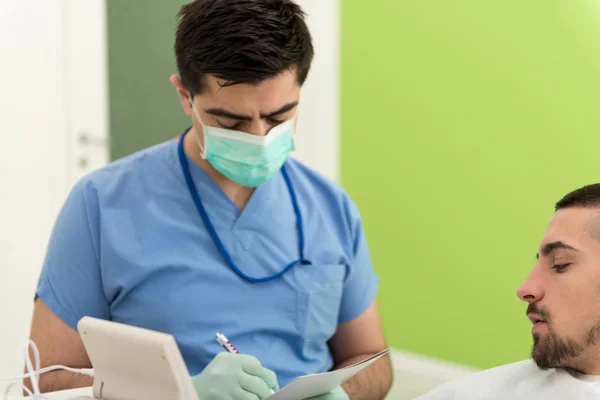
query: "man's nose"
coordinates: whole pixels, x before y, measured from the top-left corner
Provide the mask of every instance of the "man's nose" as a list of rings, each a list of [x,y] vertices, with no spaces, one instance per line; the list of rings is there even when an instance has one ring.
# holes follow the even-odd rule
[[[248,133],[258,136],[266,136],[272,127],[272,126],[267,120],[260,118],[262,119],[253,120],[250,126],[249,127]]]
[[[542,283],[537,274],[536,270],[534,269],[523,283],[517,290],[517,296],[523,301],[530,303],[534,303],[538,302],[542,299],[544,295],[544,291]]]

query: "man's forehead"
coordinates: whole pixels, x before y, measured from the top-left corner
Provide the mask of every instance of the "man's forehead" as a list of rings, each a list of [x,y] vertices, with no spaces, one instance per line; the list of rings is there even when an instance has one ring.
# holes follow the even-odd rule
[[[213,95],[232,94],[244,93],[277,92],[287,93],[299,90],[300,86],[297,80],[296,68],[292,68],[281,72],[277,75],[258,82],[248,83],[234,83],[224,79],[209,74],[204,76],[204,81],[209,93]]]
[[[242,83],[229,86],[221,86],[225,81],[219,80],[212,76],[206,77],[207,81],[206,90],[200,95],[198,100],[204,108],[220,108],[239,113],[247,114],[268,113],[276,110],[288,104],[299,100],[300,92],[300,87],[296,80],[295,76],[283,75],[255,84],[248,84]]]
[[[600,241],[600,210],[595,208],[573,207],[559,210],[555,213],[549,223],[541,243],[540,248],[546,244],[558,241],[564,242],[570,245],[574,245],[590,239]]]

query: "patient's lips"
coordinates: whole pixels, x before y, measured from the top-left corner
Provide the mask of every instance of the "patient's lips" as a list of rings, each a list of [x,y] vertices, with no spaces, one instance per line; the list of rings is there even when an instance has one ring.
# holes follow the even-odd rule
[[[527,315],[531,322],[535,324],[541,322],[546,322],[541,317],[536,314],[532,313],[530,313]]]
[[[541,326],[546,324],[546,321],[544,320],[539,316],[533,313],[529,313],[527,316],[533,324],[532,332],[533,332],[541,327]]]

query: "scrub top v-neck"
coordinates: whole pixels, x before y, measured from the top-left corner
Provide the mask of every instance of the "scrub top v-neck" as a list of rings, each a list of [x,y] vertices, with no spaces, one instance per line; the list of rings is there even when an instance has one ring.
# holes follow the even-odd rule
[[[189,165],[184,148],[184,139],[187,131],[180,136],[178,147],[178,159],[190,194],[198,212],[215,245],[231,269],[240,277],[250,282],[259,283],[266,282],[277,279],[298,265],[307,265],[312,264],[305,257],[305,239],[302,214],[299,209],[299,202],[291,181],[284,164],[280,171],[286,186],[290,201],[293,207],[294,215],[296,219],[296,226],[298,233],[298,243],[299,257],[294,259],[286,265],[278,272],[271,275],[258,277],[248,275],[233,261],[229,252],[224,245],[211,220],[205,208],[191,174]]]

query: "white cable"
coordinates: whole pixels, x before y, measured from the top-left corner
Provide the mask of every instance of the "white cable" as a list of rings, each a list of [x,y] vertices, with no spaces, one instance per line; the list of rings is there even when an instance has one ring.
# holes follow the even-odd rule
[[[32,386],[33,392],[21,383],[12,383],[8,385],[4,393],[4,400],[9,400],[8,398],[10,390],[15,386],[26,392],[28,395],[27,399],[38,400],[50,400],[39,392],[39,375],[48,372],[58,370],[64,370],[90,376],[94,376],[94,369],[77,369],[59,365],[50,366],[40,369],[40,357],[38,348],[34,341],[29,340],[24,352],[26,369],[27,373],[23,375],[11,377],[0,377],[0,381],[22,379],[29,378]],[[29,351],[30,347],[32,349],[34,356],[35,364],[35,368],[33,367]]]
[[[28,345],[24,351],[25,361],[27,372],[30,377],[30,380],[34,395],[36,396],[41,394],[39,388],[37,371],[40,369],[40,358],[38,349],[36,344],[32,340],[28,340]],[[35,371],[32,365],[30,356],[29,355],[29,350],[30,346],[32,349],[34,354],[35,362]]]
[[[41,395],[39,390],[38,379],[38,373],[40,365],[40,361],[39,352],[37,347],[35,343],[31,340],[29,340],[24,352],[27,375],[30,377],[31,385],[33,389],[33,393],[26,387],[20,383],[13,383],[8,386],[5,391],[4,395],[4,399],[7,400],[10,392],[10,389],[15,386],[19,387],[27,393],[31,399],[40,399],[49,400]],[[29,350],[30,346],[32,348],[34,355],[36,368],[35,369],[35,373],[29,354]]]
[[[36,372],[40,375],[44,373],[50,372],[58,370],[63,370],[75,373],[78,373],[83,375],[94,376],[94,369],[77,369],[68,367],[61,365],[55,365],[40,369],[40,370]],[[16,376],[8,377],[0,377],[0,381],[16,380],[30,378],[29,374],[25,374]]]

